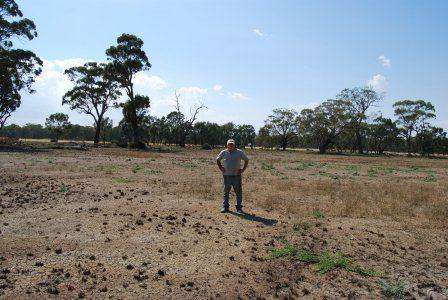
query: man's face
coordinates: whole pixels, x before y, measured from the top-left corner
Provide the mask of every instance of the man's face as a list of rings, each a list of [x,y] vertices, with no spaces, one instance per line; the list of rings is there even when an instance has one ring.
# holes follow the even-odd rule
[[[227,148],[229,151],[233,151],[235,149],[235,145],[233,143],[229,143],[228,145],[227,143]]]

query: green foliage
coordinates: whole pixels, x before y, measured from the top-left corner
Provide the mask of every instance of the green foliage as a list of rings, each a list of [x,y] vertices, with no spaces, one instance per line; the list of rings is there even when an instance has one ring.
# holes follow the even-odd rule
[[[141,126],[144,120],[148,118],[146,110],[150,105],[150,101],[148,97],[134,94],[133,79],[136,73],[147,70],[151,67],[149,60],[145,52],[142,48],[144,43],[141,39],[131,34],[122,34],[117,40],[117,44],[108,48],[106,52],[108,59],[111,63],[108,65],[109,73],[114,81],[118,82],[121,88],[125,90],[128,97],[128,100],[120,105],[122,109],[125,122],[129,124],[132,131],[130,135],[130,146],[134,148],[143,148],[144,144],[142,138]]]
[[[67,131],[70,125],[69,118],[67,114],[61,113],[54,113],[49,116],[46,120],[45,124],[49,131],[53,133],[53,138],[56,143],[62,135]]]
[[[426,182],[435,182],[437,181],[437,177],[435,171],[431,170],[429,170],[428,172],[427,170],[427,175],[424,180]]]
[[[94,143],[98,144],[103,124],[104,115],[112,104],[112,101],[116,100],[121,94],[118,83],[114,81],[111,72],[112,68],[103,63],[99,64],[95,62],[89,62],[81,66],[75,67],[65,70],[65,75],[67,75],[74,84],[74,87],[63,96],[62,105],[70,105],[70,109],[87,114],[93,117],[95,125],[95,134]]]
[[[138,164],[136,165],[132,168],[132,172],[135,173],[136,173],[145,169],[144,166]]]
[[[325,217],[325,216],[321,211],[317,210],[313,212],[313,216],[318,219],[324,219]]]
[[[307,263],[315,263],[319,262],[319,257],[315,254],[312,252],[308,250],[300,250],[297,255],[296,257],[299,261]]]
[[[63,182],[60,187],[59,192],[64,193],[68,192],[69,189],[68,186],[66,186]]]
[[[130,183],[134,180],[130,178],[118,177],[120,178],[115,178],[114,181],[119,184],[125,184]]]
[[[282,109],[274,109],[271,115],[270,114],[265,122],[265,127],[271,135],[276,136],[280,144],[281,150],[285,150],[288,145],[293,137],[297,134],[298,118],[298,112],[292,109],[280,108]]]
[[[323,274],[324,274],[337,268],[342,268],[347,269],[349,265],[349,260],[345,257],[338,253],[336,255],[332,255],[327,251],[326,251],[319,257],[319,261],[317,262],[316,269],[318,273]]]
[[[0,2],[0,130],[4,126],[7,120],[11,115],[21,104],[21,92],[26,91],[30,93],[34,92],[32,86],[36,77],[40,75],[42,71],[41,67],[43,63],[41,59],[35,55],[32,51],[14,48],[14,42],[19,41],[23,42],[22,36],[30,40],[37,37],[36,27],[33,21],[23,17],[23,15],[17,4],[14,0],[5,0]]]
[[[404,297],[405,291],[405,287],[403,283],[399,282],[395,284],[388,282],[384,280],[380,280],[380,285],[382,293],[384,296],[395,299],[403,299]]]
[[[288,244],[281,248],[272,248],[271,251],[271,258],[294,258],[298,251],[297,250],[293,245]]]
[[[270,249],[270,259],[276,259],[283,258],[300,261],[306,263],[311,263],[315,264],[315,270],[320,274],[324,274],[338,268],[344,269],[350,272],[356,273],[362,276],[371,277],[379,276],[379,273],[371,269],[366,269],[352,262],[349,258],[344,256],[340,253],[332,254],[328,251],[325,251],[320,254],[317,254],[311,251],[304,249],[300,250],[285,241],[285,245],[281,248],[274,248]]]

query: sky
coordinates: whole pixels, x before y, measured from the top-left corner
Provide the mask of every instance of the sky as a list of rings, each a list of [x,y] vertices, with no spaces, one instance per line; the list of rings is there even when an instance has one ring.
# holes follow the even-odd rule
[[[251,124],[259,128],[273,109],[284,107],[298,110],[313,107],[325,100],[333,98],[344,88],[369,85],[384,95],[384,100],[370,111],[374,116],[380,113],[393,118],[393,102],[405,99],[421,99],[432,102],[436,106],[437,118],[433,123],[448,130],[448,1],[367,1],[319,1],[207,0],[35,0],[31,1],[17,0],[25,16],[35,21],[40,36],[30,42],[22,40],[16,46],[31,49],[44,60],[43,72],[35,82],[36,94],[23,94],[22,106],[13,114],[8,123],[43,123],[50,113],[61,112],[69,114],[72,123],[91,125],[92,119],[61,106],[62,96],[72,85],[63,74],[64,69],[90,61],[106,61],[105,49],[116,43],[116,38],[123,33],[133,33],[144,41],[144,48],[153,66],[149,71],[137,74],[134,82],[137,91],[151,98],[150,114],[161,117],[173,110],[173,94],[176,89],[181,95],[184,110],[187,115],[190,108],[202,102],[208,107],[199,114],[199,120],[222,123]],[[121,110],[113,109],[108,114],[117,125],[121,118]]]

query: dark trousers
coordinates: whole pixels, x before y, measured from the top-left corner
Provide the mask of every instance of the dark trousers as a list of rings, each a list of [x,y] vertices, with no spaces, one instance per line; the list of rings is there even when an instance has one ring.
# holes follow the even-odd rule
[[[226,209],[230,208],[229,207],[229,196],[232,186],[233,188],[237,198],[236,209],[242,209],[242,176],[240,175],[223,175],[223,198],[222,207]]]

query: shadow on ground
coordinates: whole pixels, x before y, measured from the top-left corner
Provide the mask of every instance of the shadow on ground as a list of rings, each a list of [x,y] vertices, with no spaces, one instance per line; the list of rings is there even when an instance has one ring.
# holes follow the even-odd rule
[[[250,221],[257,222],[261,223],[267,226],[271,226],[275,225],[278,221],[274,219],[271,219],[258,216],[251,214],[245,213],[241,214],[234,212],[230,211],[229,213],[231,214]]]

